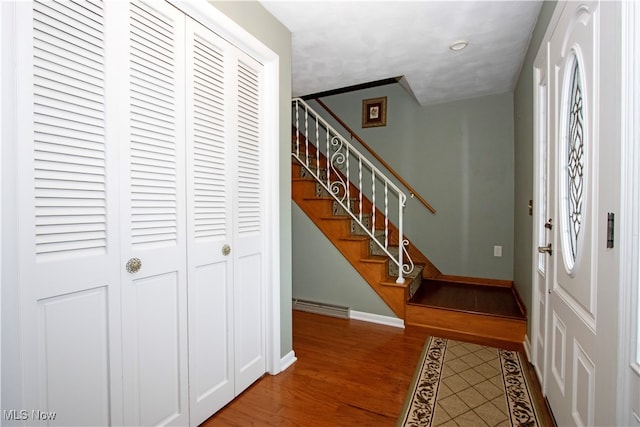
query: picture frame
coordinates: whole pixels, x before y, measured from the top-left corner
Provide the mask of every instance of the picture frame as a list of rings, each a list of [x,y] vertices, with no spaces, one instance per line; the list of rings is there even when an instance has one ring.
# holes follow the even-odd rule
[[[387,116],[387,96],[362,100],[362,127],[364,128],[386,126]]]

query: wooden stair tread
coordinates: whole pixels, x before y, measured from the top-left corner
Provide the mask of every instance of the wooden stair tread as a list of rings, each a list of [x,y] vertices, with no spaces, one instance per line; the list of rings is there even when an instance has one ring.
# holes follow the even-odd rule
[[[387,262],[388,262],[388,258],[384,256],[370,255],[369,256],[365,258],[361,258],[361,262],[368,263],[383,264]]]
[[[371,239],[366,235],[362,235],[350,234],[350,235],[338,238],[340,239],[338,240],[349,241],[355,241],[360,242],[364,241],[368,241]]]
[[[329,216],[324,216],[320,217],[321,220],[334,221],[342,221],[349,220],[353,219],[349,216],[347,215],[333,215]]]
[[[335,199],[331,197],[323,196],[318,196],[314,197],[306,197],[302,199],[306,202],[315,202],[320,201],[324,202],[328,201],[333,202]]]

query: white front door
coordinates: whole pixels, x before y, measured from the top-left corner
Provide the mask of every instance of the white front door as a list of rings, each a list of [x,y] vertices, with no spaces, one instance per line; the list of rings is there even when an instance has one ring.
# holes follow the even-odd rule
[[[609,425],[615,422],[616,361],[617,349],[617,300],[616,269],[613,261],[614,252],[607,248],[607,208],[615,211],[615,175],[609,172],[615,170],[615,141],[603,140],[602,135],[616,136],[606,131],[615,120],[615,108],[604,109],[614,88],[604,76],[614,64],[601,62],[601,21],[604,4],[568,2],[558,5],[559,19],[548,45],[549,53],[548,81],[549,87],[549,210],[553,228],[547,235],[549,260],[547,272],[550,282],[546,323],[546,356],[544,389],[558,425]]]

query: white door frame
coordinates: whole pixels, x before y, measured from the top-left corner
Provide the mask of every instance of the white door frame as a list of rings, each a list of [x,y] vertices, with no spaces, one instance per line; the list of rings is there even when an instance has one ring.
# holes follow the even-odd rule
[[[545,311],[541,313],[537,295],[538,289],[538,282],[541,278],[538,269],[538,260],[539,234],[543,224],[539,223],[540,215],[540,174],[542,166],[548,170],[549,165],[541,165],[546,160],[541,158],[540,142],[543,136],[541,132],[545,133],[544,137],[547,145],[547,154],[548,156],[549,122],[548,117],[544,117],[544,129],[541,128],[541,120],[538,116],[540,112],[540,85],[544,81],[546,91],[544,113],[548,115],[548,107],[551,95],[548,91],[549,78],[548,71],[549,40],[560,19],[561,11],[567,4],[559,1],[552,16],[534,61],[534,81],[532,82],[534,103],[534,138],[533,143],[534,159],[533,178],[534,182],[531,266],[532,300],[533,307],[531,320],[532,324],[531,351],[530,358],[541,385],[543,393],[546,397],[547,370],[546,347],[548,340],[547,310],[548,304],[549,276],[549,267],[553,257],[548,257],[546,264],[546,280],[544,298]],[[543,349],[542,360],[538,360],[539,340],[543,340]],[[544,331],[539,331],[542,322]],[[548,184],[544,192],[548,194]]]
[[[534,63],[534,83],[533,87],[534,107],[534,175],[532,245],[532,335],[530,343],[530,357],[544,394],[546,357],[546,337],[548,328],[545,322],[539,320],[547,318],[549,264],[552,258],[539,253],[537,247],[547,244],[540,239],[541,233],[544,229],[543,224],[547,219],[548,201],[548,121],[547,117],[548,101],[547,50],[545,42],[539,52]],[[544,266],[544,271],[539,270],[541,260]],[[541,293],[541,285],[545,286]],[[543,183],[543,176],[547,177]],[[541,212],[544,208],[545,212]]]
[[[637,144],[640,137],[640,127],[636,123],[637,116],[640,111],[640,67],[635,63],[640,54],[640,30],[637,29],[640,24],[640,6],[634,2],[622,2],[621,7],[621,51],[622,55],[621,80],[622,107],[621,128],[621,194],[627,196],[621,198],[619,238],[621,254],[620,264],[619,325],[618,335],[620,356],[618,377],[623,380],[621,397],[616,408],[618,425],[640,426],[640,412],[638,412],[638,377],[640,377],[639,351],[638,346],[639,341],[640,279],[639,265],[640,259],[640,172],[637,167],[640,162],[640,149]]]

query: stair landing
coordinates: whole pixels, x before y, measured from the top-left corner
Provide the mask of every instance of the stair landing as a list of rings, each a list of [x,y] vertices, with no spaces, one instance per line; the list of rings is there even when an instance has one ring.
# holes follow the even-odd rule
[[[405,323],[410,326],[417,326],[428,329],[431,334],[449,338],[480,342],[490,341],[495,345],[516,349],[521,347],[526,333],[526,315],[520,305],[512,287],[483,285],[433,279],[426,280],[407,304]]]

